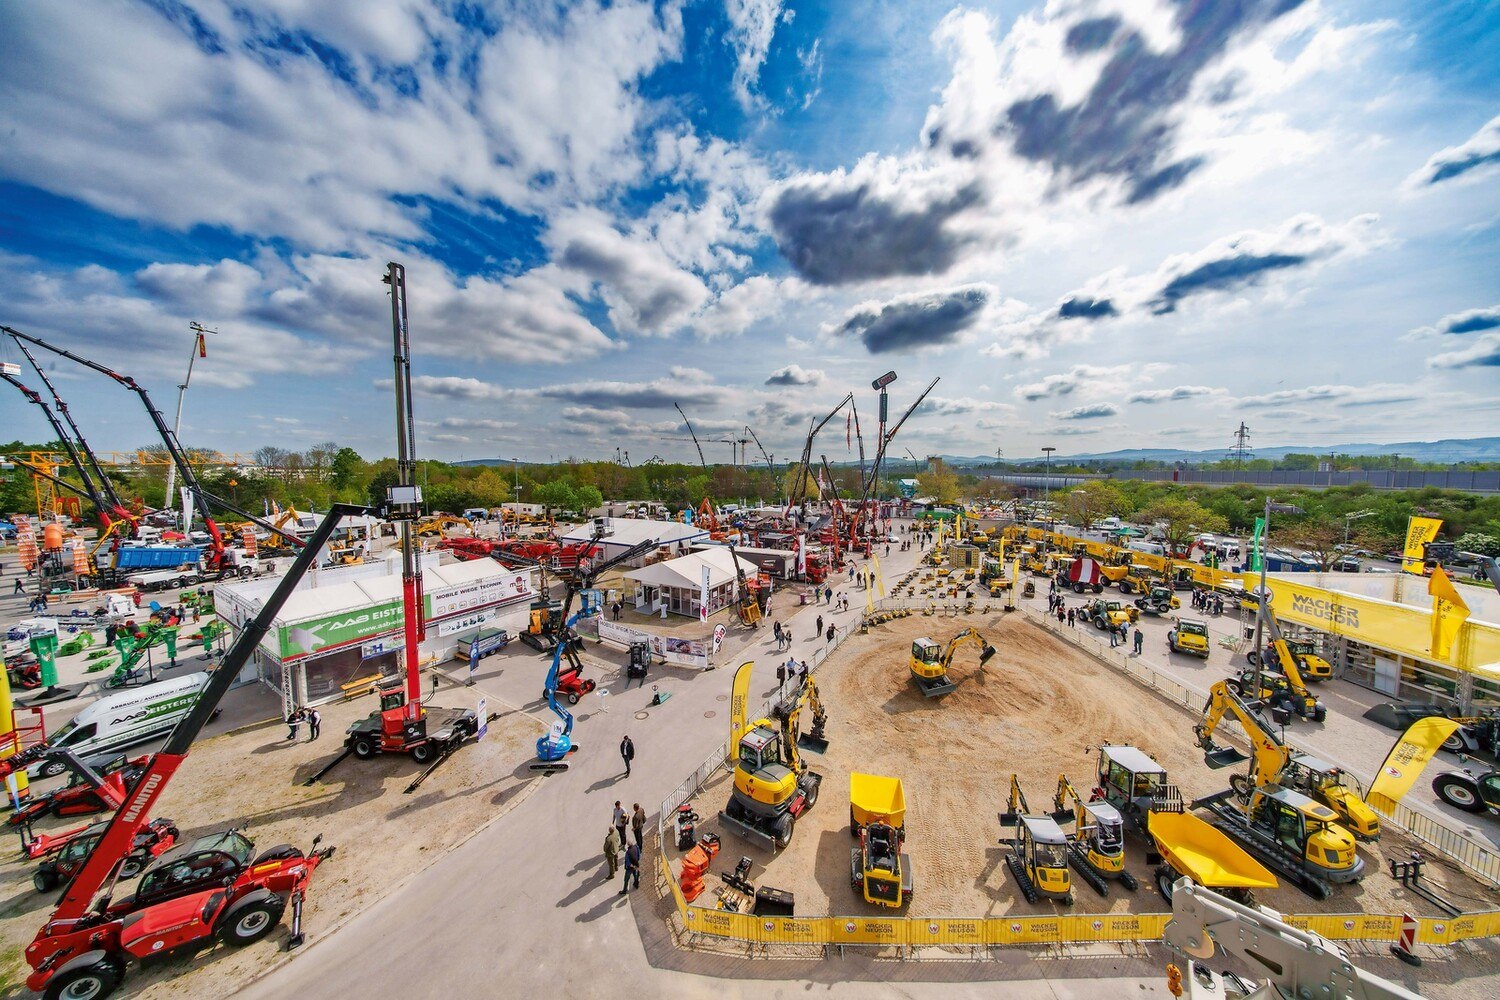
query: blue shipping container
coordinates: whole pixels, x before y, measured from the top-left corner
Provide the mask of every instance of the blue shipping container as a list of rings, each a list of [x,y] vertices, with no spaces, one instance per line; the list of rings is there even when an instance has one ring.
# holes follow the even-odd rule
[[[115,569],[122,570],[172,569],[187,565],[195,565],[199,562],[201,554],[200,549],[194,546],[130,546],[119,549],[116,554]]]

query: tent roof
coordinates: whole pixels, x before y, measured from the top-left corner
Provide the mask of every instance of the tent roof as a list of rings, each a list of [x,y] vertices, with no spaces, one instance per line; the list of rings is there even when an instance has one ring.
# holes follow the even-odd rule
[[[670,560],[626,572],[623,576],[649,586],[699,589],[702,579],[702,566],[707,565],[710,571],[710,589],[717,588],[736,579],[734,564],[726,547],[696,552]],[[760,570],[753,562],[738,557],[738,563],[747,576],[752,576]]]
[[[607,523],[612,534],[600,540],[603,545],[630,547],[650,539],[662,545],[674,544],[680,541],[707,539],[709,531],[700,526],[671,521],[625,518],[608,518]],[[594,526],[591,522],[569,528],[558,536],[561,541],[572,543],[587,542],[593,538]]]

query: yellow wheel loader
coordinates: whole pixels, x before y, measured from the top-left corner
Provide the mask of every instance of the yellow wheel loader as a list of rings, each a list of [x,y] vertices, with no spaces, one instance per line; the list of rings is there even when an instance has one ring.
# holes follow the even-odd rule
[[[972,643],[979,647],[979,663],[981,668],[997,651],[975,628],[966,628],[940,647],[936,641],[925,637],[919,638],[912,643],[909,666],[914,681],[926,697],[937,697],[952,692],[957,686],[948,678],[948,671],[956,651],[961,645]]]

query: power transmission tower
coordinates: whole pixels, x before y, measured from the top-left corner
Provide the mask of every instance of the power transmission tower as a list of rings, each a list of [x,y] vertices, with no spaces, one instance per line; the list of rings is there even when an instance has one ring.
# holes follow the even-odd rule
[[[1234,434],[1235,444],[1233,448],[1236,470],[1243,470],[1244,463],[1249,447],[1250,432],[1246,424],[1242,421]]]

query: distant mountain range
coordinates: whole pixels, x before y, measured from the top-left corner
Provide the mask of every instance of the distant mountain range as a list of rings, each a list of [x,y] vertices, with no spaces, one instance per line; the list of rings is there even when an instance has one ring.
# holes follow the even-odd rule
[[[448,464],[463,467],[488,466],[502,466],[509,467],[515,465],[531,465],[535,463],[514,459],[492,458],[483,458],[457,461]]]
[[[1466,439],[1449,439],[1427,442],[1414,441],[1383,444],[1365,443],[1325,445],[1300,445],[1251,448],[1248,453],[1255,458],[1280,459],[1289,454],[1372,456],[1398,455],[1422,462],[1451,463],[1500,460],[1500,436]],[[1117,463],[1141,461],[1182,462],[1196,464],[1223,460],[1231,454],[1227,448],[1197,451],[1141,448],[1118,450],[1104,453],[1054,454],[1053,461],[1097,461]],[[943,461],[952,466],[986,466],[1035,463],[1044,461],[1042,456],[1027,458],[1007,458],[998,463],[994,456],[958,456],[942,455]]]

